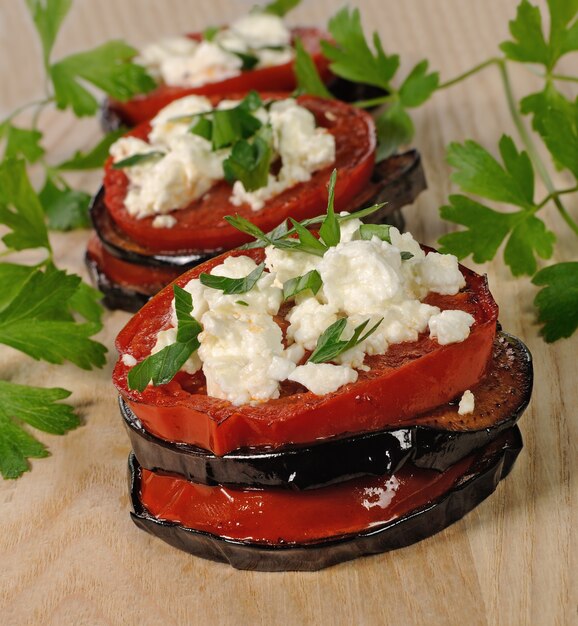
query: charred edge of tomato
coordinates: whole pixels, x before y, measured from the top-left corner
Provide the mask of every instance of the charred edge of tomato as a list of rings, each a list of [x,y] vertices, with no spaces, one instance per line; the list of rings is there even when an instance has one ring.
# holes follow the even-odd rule
[[[92,282],[95,286],[103,295],[102,304],[110,310],[123,310],[131,313],[135,313],[155,294],[148,294],[136,291],[117,284],[110,280],[102,271],[94,259],[87,252],[85,255],[85,264],[87,268]]]
[[[526,346],[515,337],[502,333],[501,337],[516,354],[516,361],[528,382],[517,407],[506,415],[498,412],[496,421],[491,427],[467,431],[451,431],[425,426],[410,426],[332,439],[301,446],[287,446],[281,449],[255,448],[242,449],[220,456],[193,445],[166,441],[148,432],[123,399],[119,396],[120,411],[135,455],[140,465],[148,470],[179,475],[190,481],[210,485],[220,484],[241,487],[280,487],[300,490],[317,488],[365,475],[379,475],[395,473],[405,462],[411,461],[417,467],[442,471],[487,444],[516,423],[528,405],[531,395],[533,374],[531,356]]]
[[[409,511],[404,515],[380,527],[353,534],[300,545],[266,545],[233,540],[159,519],[151,515],[140,500],[141,469],[133,454],[129,458],[129,486],[133,509],[131,517],[137,526],[173,546],[199,557],[229,564],[238,569],[266,571],[314,571],[359,557],[388,551],[408,546],[439,532],[460,519],[490,495],[496,488],[499,482],[508,475],[523,445],[519,428],[515,426],[504,434],[504,440],[499,449],[491,451],[483,450],[467,472],[458,478],[452,487],[440,497],[424,506]]]
[[[422,191],[428,188],[420,155],[415,149],[405,153],[392,156],[376,165],[371,180],[364,193],[360,195],[351,211],[358,210],[377,203],[386,202],[383,208],[363,220],[372,223],[387,223],[395,226],[400,230],[404,230],[405,222],[400,210],[404,206],[412,203]],[[125,261],[152,267],[177,268],[184,271],[222,253],[223,250],[200,251],[194,252],[186,251],[176,254],[143,253],[128,237],[117,230],[107,212],[104,196],[104,187],[101,187],[91,201],[90,213],[93,226],[107,252]],[[112,228],[119,239],[116,243],[106,234]],[[121,245],[124,238],[127,245]]]

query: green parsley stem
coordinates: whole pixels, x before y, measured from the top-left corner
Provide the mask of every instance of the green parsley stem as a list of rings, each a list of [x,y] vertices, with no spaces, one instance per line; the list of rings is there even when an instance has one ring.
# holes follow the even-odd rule
[[[574,76],[570,76],[558,74],[550,74],[549,77],[555,80],[571,82],[578,82],[578,77]]]
[[[576,186],[564,189],[558,190],[548,194],[540,203],[535,206],[539,209],[546,205],[550,201],[562,195],[578,192],[578,185]]]
[[[352,103],[352,105],[361,108],[369,108],[385,104],[394,100],[398,97],[397,91],[393,93],[389,93],[388,95],[366,100],[359,101]]]
[[[463,73],[452,79],[438,85],[437,90],[441,90],[452,86],[466,79],[484,69],[489,66],[502,63],[504,59],[497,57],[493,57],[475,66],[469,70]]]
[[[537,172],[544,184],[553,201],[562,217],[573,232],[578,236],[578,225],[571,217],[565,208],[557,194],[553,183],[544,163],[540,157],[533,141],[527,130],[519,113],[513,93],[510,79],[505,60],[500,58],[498,65],[502,79],[510,112],[520,137]]]
[[[19,115],[29,109],[35,107],[41,107],[53,101],[52,97],[46,99],[30,102],[25,104],[21,106],[16,109],[5,118],[2,123],[10,122]]]

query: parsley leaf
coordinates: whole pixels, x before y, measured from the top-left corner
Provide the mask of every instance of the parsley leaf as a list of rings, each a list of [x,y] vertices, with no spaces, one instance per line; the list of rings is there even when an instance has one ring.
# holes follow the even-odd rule
[[[203,31],[203,39],[210,42],[214,40],[217,34],[220,32],[221,28],[219,27],[212,26],[207,28]]]
[[[132,167],[137,165],[141,165],[159,160],[166,155],[161,151],[150,151],[150,152],[131,155],[131,156],[111,164],[113,169],[123,169],[128,167]]]
[[[42,431],[54,434],[62,434],[77,427],[80,423],[71,406],[57,402],[70,396],[70,391],[58,388],[44,388],[25,386],[0,380],[0,472],[4,478],[17,478],[29,469],[28,458],[40,458],[48,456],[46,448],[23,428],[20,422],[24,422]]]
[[[53,363],[61,363],[66,359],[85,369],[104,365],[106,348],[88,338],[100,329],[96,323],[76,324],[70,312],[70,300],[77,290],[81,282],[80,277],[49,268],[45,271],[37,270],[0,314],[0,342],[19,350],[38,360],[43,360]]]
[[[578,262],[557,263],[541,270],[533,277],[532,282],[536,285],[544,287],[536,296],[534,302],[539,311],[538,321],[543,325],[541,333],[546,341],[550,343],[562,338],[571,336],[578,328]]]
[[[36,163],[45,153],[45,149],[39,144],[42,138],[42,134],[39,130],[19,128],[9,124],[5,130],[6,148],[5,146],[4,158],[22,157],[31,163]]]
[[[214,289],[221,290],[226,295],[246,293],[252,289],[262,275],[265,267],[264,263],[262,263],[246,277],[238,279],[212,275],[205,273],[201,273],[199,277],[201,284]]]
[[[259,9],[260,10],[266,13],[270,13],[281,17],[285,16],[287,13],[300,4],[301,0],[273,0],[273,1]]]
[[[28,266],[2,262],[0,265],[0,283],[3,287],[0,291],[0,312],[5,309],[30,278],[38,269],[33,266]]]
[[[413,136],[415,131],[413,122],[407,112],[399,102],[395,102],[384,111],[376,120],[376,130],[378,141],[376,155],[377,164],[395,153],[399,146],[409,143]]]
[[[318,270],[312,270],[302,276],[295,277],[286,281],[283,286],[283,301],[287,300],[307,290],[311,290],[314,296],[318,292],[322,285],[322,280]]]
[[[578,181],[578,101],[573,104],[567,107],[549,108],[541,121],[540,133],[550,153],[558,164],[570,170]]]
[[[241,139],[234,144],[230,155],[223,162],[223,169],[226,181],[231,184],[236,180],[241,181],[246,191],[252,191],[268,185],[270,167],[273,155],[272,142],[272,131],[270,125],[262,127],[251,142]]]
[[[69,170],[87,170],[101,168],[104,164],[109,155],[109,148],[114,142],[126,133],[127,128],[120,128],[105,135],[94,148],[86,152],[77,151],[72,158],[58,165],[57,169],[64,171]]]
[[[24,160],[7,159],[0,164],[0,222],[10,228],[12,232],[3,236],[2,240],[7,247],[16,250],[22,250],[30,248],[42,248],[51,249],[49,244],[42,206],[27,177]]]
[[[317,363],[323,363],[333,360],[338,356],[357,345],[373,334],[382,322],[382,318],[366,333],[362,337],[362,334],[369,322],[369,319],[364,322],[355,328],[352,337],[348,340],[342,340],[341,337],[347,325],[347,318],[341,318],[329,326],[322,334],[319,338],[315,349],[308,359],[308,362]]]
[[[336,246],[340,241],[341,235],[339,222],[336,217],[334,210],[334,200],[337,171],[335,168],[332,172],[329,183],[328,195],[327,214],[320,227],[319,234],[326,246]]]
[[[328,248],[325,244],[318,239],[301,223],[296,221],[292,218],[289,218],[298,236],[298,241],[292,240],[287,240],[285,243],[290,245],[287,246],[304,252],[318,256],[323,256]],[[279,248],[278,242],[273,243]]]
[[[440,211],[442,218],[468,227],[468,230],[450,233],[438,239],[441,245],[440,252],[454,254],[460,259],[472,254],[475,262],[482,263],[493,258],[504,239],[509,236],[503,257],[514,275],[533,274],[536,270],[535,254],[543,258],[551,258],[555,235],[545,227],[544,223],[534,215],[532,210],[524,210],[512,213],[500,213],[489,208],[462,195],[451,195],[449,205],[443,206]]]
[[[371,240],[375,235],[381,240],[386,242],[391,243],[390,232],[391,225],[381,224],[363,224],[359,227],[358,231],[360,239],[365,240]]]
[[[175,306],[178,322],[176,342],[149,356],[132,368],[128,373],[128,387],[142,392],[151,381],[156,386],[170,382],[188,359],[200,346],[198,335],[203,330],[198,321],[192,316],[193,306],[191,294],[176,285],[172,285],[175,298]]]
[[[516,19],[509,21],[509,28],[514,40],[501,43],[500,48],[510,60],[542,64],[546,66],[550,66],[550,51],[543,34],[541,13],[539,8],[532,5],[526,0],[522,0],[517,8]]]
[[[44,66],[48,69],[50,55],[56,39],[59,30],[63,21],[71,8],[72,0],[26,0],[28,7],[41,40],[42,45]]]
[[[316,66],[311,56],[304,47],[300,38],[296,38],[295,43],[295,56],[294,71],[296,76],[298,88],[297,92],[316,96],[329,99],[333,97],[323,82],[319,74]]]
[[[134,95],[152,90],[156,85],[155,81],[149,76],[144,68],[131,62],[136,53],[135,49],[120,41],[111,41],[91,50],[71,55],[50,66],[50,74],[54,87],[57,107],[61,109],[71,107],[77,116],[93,115],[98,111],[99,105],[97,99],[82,85],[85,81],[101,89],[113,98],[123,101],[130,99]]]
[[[263,245],[271,245],[271,238],[266,235],[261,229],[245,218],[237,214],[234,216],[225,216],[225,220],[232,226],[238,230],[251,236],[263,243]]]
[[[244,99],[238,106],[230,109],[214,110],[212,114],[212,138],[213,151],[233,145],[237,141],[241,139],[246,139],[252,136],[261,128],[262,124],[259,119],[252,115],[250,107]]]
[[[399,55],[386,56],[380,38],[376,31],[373,35],[374,53],[366,42],[362,27],[359,9],[353,9],[350,14],[349,8],[345,7],[329,20],[328,28],[336,44],[326,41],[322,41],[322,49],[324,54],[331,62],[330,69],[336,74],[342,77],[355,82],[366,83],[388,90],[390,81],[395,74],[399,66]]]
[[[86,228],[90,227],[90,221],[88,209],[91,201],[91,196],[84,192],[72,189],[68,186],[58,187],[50,177],[48,177],[39,195],[40,201],[48,218],[48,227],[54,230],[66,231],[81,228]]]
[[[410,108],[419,106],[429,99],[437,88],[439,83],[439,72],[427,73],[428,67],[428,60],[423,60],[414,67],[402,84],[399,90],[399,95],[401,103],[404,107]]]
[[[532,165],[526,152],[518,152],[510,137],[503,135],[499,145],[504,167],[479,144],[469,139],[463,144],[451,143],[448,149],[447,160],[456,170],[451,177],[464,191],[497,201],[510,203],[522,207],[528,207],[532,205],[534,192],[534,177]]]

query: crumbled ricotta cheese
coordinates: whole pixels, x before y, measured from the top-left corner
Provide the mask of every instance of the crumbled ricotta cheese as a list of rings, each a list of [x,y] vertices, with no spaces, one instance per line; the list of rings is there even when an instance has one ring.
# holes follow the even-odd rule
[[[424,254],[410,234],[401,235],[394,227],[390,232],[392,244],[379,239],[363,240],[359,238],[359,221],[354,219],[344,225],[341,242],[320,257],[297,251],[265,248],[265,263],[267,270],[247,293],[226,295],[220,290],[205,286],[196,278],[183,287],[192,294],[193,316],[203,325],[197,357],[187,364],[188,370],[195,371],[201,366],[206,377],[208,394],[237,404],[256,403],[279,397],[281,382],[288,380],[300,383],[317,395],[327,394],[357,380],[359,370],[367,370],[365,356],[384,354],[391,344],[415,341],[426,331],[442,345],[463,341],[468,337],[475,318],[462,310],[441,310],[420,301],[425,283],[442,293],[456,293],[464,281],[454,273],[455,256],[449,260],[436,253]],[[346,325],[340,340],[345,341],[352,337],[357,327],[365,323],[364,333],[379,324],[374,332],[361,342],[334,358],[331,363],[303,363],[305,356],[316,348],[320,337],[330,325],[346,317]],[[276,318],[281,308],[283,282],[316,269],[322,277],[323,287],[314,295],[310,292],[298,294],[286,315],[287,327],[284,335]],[[244,278],[257,268],[256,262],[247,255],[229,257],[210,271],[211,275],[237,279]],[[153,353],[176,339],[175,327],[160,332]],[[473,410],[473,395],[466,391],[460,404],[460,412]],[[401,251],[411,252],[414,256],[405,262],[401,260]],[[172,321],[176,328],[177,322],[173,302]],[[441,277],[434,276],[433,267],[440,268]]]
[[[231,154],[231,148],[213,151],[211,142],[189,131],[191,116],[213,110],[208,98],[197,96],[188,96],[170,103],[152,119],[148,142],[132,137],[121,138],[111,146],[110,153],[115,163],[134,155],[160,152],[163,156],[157,160],[144,161],[123,170],[130,181],[124,203],[128,212],[138,219],[170,212],[185,207],[206,193],[216,182],[224,177],[223,162]],[[235,181],[230,199],[234,205],[249,204],[253,210],[260,210],[268,200],[301,181],[309,180],[314,172],[332,163],[335,158],[335,139],[325,128],[315,128],[315,118],[308,110],[300,106],[292,98],[274,103],[268,113],[264,107],[254,113],[265,124],[270,123],[273,131],[275,153],[281,158],[282,166],[277,176],[270,175],[266,186],[251,192],[246,191],[241,181]],[[238,106],[239,101],[226,100],[217,105],[219,110]]]
[[[173,216],[169,215],[157,215],[153,220],[152,224],[154,228],[172,228],[176,224],[177,220]]]
[[[335,391],[346,384],[356,382],[358,377],[358,373],[350,367],[343,365],[335,365],[328,363],[322,363],[318,364],[310,363],[305,363],[307,364],[296,367],[293,372],[289,375],[288,379],[301,384],[316,395],[324,395]]]
[[[465,280],[459,269],[457,257],[450,254],[441,254],[434,252],[429,252],[419,265],[418,270],[420,281],[427,291],[431,291],[443,295],[454,295],[458,293],[459,289],[466,285]]]
[[[432,316],[429,321],[430,338],[436,338],[440,345],[447,345],[453,343],[464,341],[470,334],[470,328],[475,321],[473,316],[461,310],[445,310],[438,314]]]
[[[273,103],[269,111],[269,120],[273,134],[273,147],[282,160],[282,166],[276,178],[270,174],[267,186],[263,187],[251,192],[247,191],[241,181],[235,181],[230,201],[237,207],[246,202],[254,211],[262,209],[266,201],[298,183],[310,180],[312,173],[330,165],[335,159],[335,137],[324,128],[316,126],[315,117],[309,110],[300,106],[292,98]]]
[[[293,362],[283,357],[282,331],[270,315],[249,310],[237,310],[233,316],[221,311],[209,311],[202,316],[203,332],[199,335],[200,345],[198,353],[203,363],[203,368],[206,378],[208,395],[228,400],[236,405],[266,401],[279,396],[279,381],[285,379],[296,366]]]
[[[127,353],[126,353],[122,355],[122,361],[125,366],[130,367],[134,367],[137,363],[137,361],[135,357]]]
[[[474,395],[470,390],[466,390],[463,394],[461,398],[459,403],[458,412],[460,415],[464,415],[473,413],[475,406],[475,399]]]
[[[145,47],[134,61],[145,66],[150,74],[158,81],[170,86],[195,87],[208,83],[218,82],[241,74],[243,62],[237,53],[250,54],[257,58],[255,69],[288,63],[293,59],[294,53],[291,47],[291,33],[280,17],[265,13],[252,13],[234,22],[230,27],[220,30],[212,41],[203,40],[199,42],[187,37],[176,37],[164,39]]]

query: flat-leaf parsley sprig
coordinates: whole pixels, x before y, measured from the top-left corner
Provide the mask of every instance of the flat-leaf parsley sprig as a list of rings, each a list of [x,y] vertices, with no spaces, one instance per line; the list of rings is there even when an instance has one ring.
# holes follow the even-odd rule
[[[578,236],[578,221],[566,207],[566,197],[576,206],[578,187],[578,102],[565,96],[560,85],[578,82],[578,75],[557,72],[557,63],[567,54],[578,51],[578,0],[546,0],[549,11],[549,30],[545,31],[540,8],[527,0],[521,0],[510,26],[511,39],[500,44],[502,54],[487,59],[454,78],[440,83],[437,72],[429,72],[427,60],[419,62],[401,83],[396,79],[399,63],[398,55],[386,53],[378,35],[374,32],[372,45],[364,38],[358,10],[341,9],[328,23],[333,41],[322,44],[324,52],[331,62],[330,68],[337,76],[383,89],[383,95],[368,101],[354,103],[362,107],[382,107],[375,113],[378,136],[378,160],[386,157],[412,138],[414,129],[408,110],[426,102],[435,92],[449,88],[491,67],[498,69],[503,86],[507,105],[523,147],[519,149],[511,137],[503,134],[499,143],[500,161],[478,142],[450,143],[446,159],[455,170],[452,179],[463,192],[482,198],[483,202],[463,194],[454,194],[440,210],[442,218],[467,228],[440,238],[441,252],[456,254],[460,259],[471,255],[477,263],[492,260],[503,245],[504,261],[515,276],[530,275],[537,286],[549,285],[535,299],[544,338],[548,341],[570,336],[578,327],[578,317],[566,314],[569,299],[578,289],[578,264],[563,263],[539,270],[540,259],[549,260],[553,255],[556,237],[539,215],[554,206],[568,227]],[[327,93],[311,59],[302,47],[297,47],[296,71],[301,91],[326,97]],[[516,101],[510,77],[510,69],[513,64],[539,73],[543,79],[543,88]],[[564,188],[555,188],[547,163],[543,161],[535,141],[536,135],[542,140],[556,169],[565,171],[574,180]],[[534,195],[534,182],[539,178],[546,189],[546,196],[537,200]],[[513,208],[508,210],[489,205],[485,201],[503,202]],[[526,127],[523,115],[530,116],[533,133]]]

